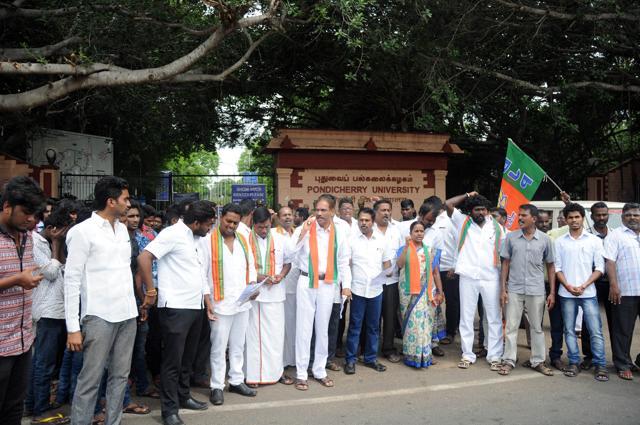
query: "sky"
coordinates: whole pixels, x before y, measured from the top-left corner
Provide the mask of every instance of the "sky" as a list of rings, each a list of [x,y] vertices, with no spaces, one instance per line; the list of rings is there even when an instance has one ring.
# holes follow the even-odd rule
[[[228,148],[224,147],[217,150],[220,159],[219,163],[218,172],[219,175],[233,175],[238,174],[237,164],[244,147],[240,147]]]

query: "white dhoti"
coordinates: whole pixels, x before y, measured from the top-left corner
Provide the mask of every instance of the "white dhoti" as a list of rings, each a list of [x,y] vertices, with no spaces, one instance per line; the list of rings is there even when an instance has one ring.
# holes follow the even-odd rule
[[[298,281],[296,316],[296,333],[295,346],[297,378],[301,380],[308,380],[307,370],[309,365],[310,353],[310,345],[315,323],[315,345],[314,362],[312,371],[315,378],[322,379],[328,376],[325,369],[328,353],[328,327],[334,300],[334,284],[328,284],[320,279],[317,289],[309,288],[309,278],[301,275]]]
[[[474,322],[479,295],[482,296],[484,311],[488,326],[488,330],[485,334],[485,340],[487,344],[487,362],[500,361],[503,353],[502,324],[502,312],[500,304],[500,285],[498,280],[479,280],[460,276],[460,322],[459,329],[461,341],[462,357],[473,363],[476,361],[476,356],[473,352],[474,332]]]
[[[229,385],[239,385],[244,382],[244,375],[243,370],[245,338],[250,311],[244,311],[231,315],[227,315],[217,314],[217,321],[211,321],[211,352],[210,356],[211,366],[211,379],[210,383],[211,389],[224,389],[226,365],[225,355],[227,344],[229,347]]]
[[[246,360],[245,364],[246,380],[247,384],[272,384],[277,383],[283,373],[283,356],[285,325],[285,315],[284,302],[266,302],[252,301],[253,306],[249,313],[249,321],[246,334]]]
[[[296,366],[295,348],[296,328],[296,293],[286,293],[286,299],[284,303],[284,339],[283,362],[283,367]]]

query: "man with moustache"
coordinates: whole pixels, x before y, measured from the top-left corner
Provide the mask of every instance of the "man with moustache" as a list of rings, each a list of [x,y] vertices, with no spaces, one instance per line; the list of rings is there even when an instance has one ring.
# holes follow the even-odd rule
[[[394,251],[386,242],[385,237],[379,232],[374,232],[373,228],[375,212],[369,208],[362,208],[358,214],[358,219],[360,234],[351,236],[350,247],[351,247],[352,295],[348,334],[346,347],[345,366],[344,370],[346,374],[355,374],[355,363],[361,331],[366,331],[366,342],[363,348],[364,355],[364,365],[377,371],[384,372],[387,367],[377,361],[379,330],[382,302],[382,286],[375,284],[372,280],[384,270],[390,269]]]
[[[296,337],[296,364],[297,372],[296,389],[303,391],[308,389],[307,379],[310,354],[310,345],[313,331],[315,328],[315,352],[312,372],[315,379],[325,387],[333,387],[334,383],[327,375],[325,367],[328,353],[328,331],[335,293],[335,285],[342,283],[342,296],[351,297],[351,274],[349,266],[350,251],[348,239],[349,235],[342,229],[338,229],[333,220],[335,208],[335,196],[324,194],[317,199],[315,206],[315,216],[305,221],[301,229],[296,247],[298,267],[302,270],[298,281],[297,296]]]
[[[640,312],[640,203],[628,203],[623,206],[622,219],[624,225],[612,231],[605,241],[605,255],[607,272],[611,288],[609,298],[613,305],[612,312],[613,325],[611,330],[612,340],[613,361],[620,378],[626,380],[630,380],[634,377],[632,373],[633,365],[630,355],[631,344],[636,320]]]
[[[138,265],[142,280],[147,286],[146,294],[153,293],[152,261],[157,259],[158,271],[158,314],[163,344],[162,354],[160,395],[163,424],[168,425],[179,425],[183,423],[178,413],[179,408],[191,410],[207,410],[207,404],[192,398],[190,391],[190,379],[192,366],[197,350],[201,327],[201,313],[210,293],[210,285],[205,273],[205,260],[199,240],[207,235],[215,221],[215,210],[209,201],[194,201],[177,223],[161,231],[156,238],[146,246],[144,250],[138,257]],[[147,302],[141,307],[143,319],[146,317]]]
[[[130,238],[126,226],[119,221],[130,206],[127,182],[121,178],[110,176],[99,179],[95,186],[94,195],[96,210],[89,219],[69,229],[66,240],[68,251],[64,280],[65,292],[65,312],[67,332],[67,348],[71,351],[83,351],[83,366],[78,378],[72,405],[71,420],[74,425],[91,423],[101,380],[107,366],[109,375],[106,392],[106,409],[105,424],[116,424],[121,422],[123,400],[129,374],[136,331],[136,318],[138,314],[131,271],[131,251]],[[145,297],[144,303],[147,307],[155,301],[155,289]]]
[[[31,347],[34,340],[32,325],[32,291],[45,276],[37,271],[33,250],[33,242],[30,230],[37,224],[36,214],[44,208],[45,200],[43,192],[32,179],[25,177],[14,177],[7,183],[2,196],[2,208],[0,215],[0,312],[2,318],[2,326],[0,330],[0,418],[6,425],[17,425],[21,423],[24,401],[26,397],[31,359]]]
[[[499,279],[499,254],[501,245],[505,236],[500,225],[488,212],[489,201],[475,191],[451,198],[446,201],[447,212],[455,227],[458,238],[456,272],[460,277],[460,303],[461,313],[459,330],[461,339],[462,357],[457,367],[467,370],[476,360],[476,354],[472,351],[474,336],[474,320],[479,296],[482,296],[488,327],[487,360],[490,364],[490,369],[496,371],[500,368],[500,362],[502,355],[502,328]],[[455,207],[464,203],[468,216]]]
[[[518,331],[524,309],[526,309],[530,321],[531,337],[531,356],[528,364],[533,369],[547,376],[552,376],[553,372],[544,363],[546,354],[545,341],[542,325],[545,303],[551,310],[555,306],[555,276],[553,246],[549,237],[537,229],[535,223],[538,216],[538,209],[530,204],[520,205],[518,219],[519,229],[508,234],[501,248],[501,305],[506,308],[505,347],[500,375],[508,375],[516,364]],[[550,293],[548,298],[545,294],[544,275],[545,266],[549,277]]]
[[[251,303],[238,304],[237,301],[247,285],[257,282],[256,262],[248,241],[240,232],[239,227],[243,211],[240,206],[230,203],[223,207],[218,227],[213,230],[201,243],[205,254],[205,271],[209,284],[213,288],[212,295],[205,298],[211,326],[211,383],[210,402],[216,406],[224,404],[223,392],[227,367],[225,354],[228,346],[229,373],[229,384],[228,391],[255,398],[257,391],[246,386],[244,370],[244,351],[247,328],[249,322]],[[271,217],[267,210],[264,215]]]
[[[310,214],[309,213],[309,209],[305,207],[300,207],[295,210],[294,217],[294,224],[296,227],[300,227],[304,221],[305,221],[309,218]]]

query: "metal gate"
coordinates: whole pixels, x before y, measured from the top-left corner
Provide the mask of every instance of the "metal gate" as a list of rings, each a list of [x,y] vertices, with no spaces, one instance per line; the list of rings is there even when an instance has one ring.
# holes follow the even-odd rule
[[[213,201],[220,206],[232,201],[232,192],[235,185],[252,185],[258,187],[264,184],[264,192],[266,196],[266,204],[273,207],[275,198],[275,186],[276,180],[274,175],[245,174],[241,175],[177,175],[170,173],[163,173],[158,175],[138,176],[132,177],[122,176],[129,184],[129,192],[133,198],[154,206],[159,209],[164,209],[170,204],[185,199],[197,199]],[[105,175],[87,174],[60,174],[59,196],[75,198],[86,203],[92,202],[95,183]]]

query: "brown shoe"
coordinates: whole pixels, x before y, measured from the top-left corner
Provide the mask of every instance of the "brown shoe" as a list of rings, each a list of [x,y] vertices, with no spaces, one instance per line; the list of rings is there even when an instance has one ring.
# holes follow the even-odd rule
[[[401,361],[403,357],[396,353],[392,353],[387,356],[386,357],[387,360],[392,363],[397,363]]]
[[[336,363],[337,362],[332,361],[328,361],[326,365],[326,369],[333,371],[339,371],[343,369]]]

